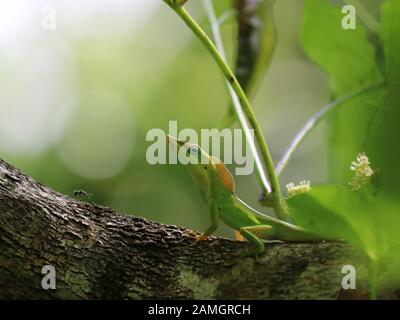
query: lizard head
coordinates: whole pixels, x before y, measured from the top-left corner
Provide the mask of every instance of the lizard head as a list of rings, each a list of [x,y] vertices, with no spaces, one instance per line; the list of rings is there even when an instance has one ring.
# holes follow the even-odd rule
[[[211,182],[211,177],[214,176],[222,183],[229,192],[234,193],[234,181],[232,175],[221,160],[216,157],[210,155],[198,145],[193,143],[187,142],[168,135],[167,138],[168,143],[178,152],[178,161],[179,159],[179,154],[185,155],[185,162],[179,161],[183,164],[186,165],[190,173],[195,181],[201,189],[209,189]]]

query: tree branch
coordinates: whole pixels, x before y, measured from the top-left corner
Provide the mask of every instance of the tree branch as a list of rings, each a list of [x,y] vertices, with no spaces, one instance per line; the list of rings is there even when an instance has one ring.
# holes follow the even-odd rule
[[[363,256],[345,244],[337,242],[305,243],[270,243],[266,245],[266,251],[261,257],[238,259],[237,253],[249,249],[248,243],[213,237],[206,241],[197,242],[185,235],[186,229],[154,223],[142,218],[119,214],[111,209],[77,201],[47,188],[0,159],[0,299],[34,298],[39,299],[140,299],[144,298],[209,299],[334,299],[341,296],[342,265],[350,262],[359,269],[366,269]],[[57,288],[53,290],[43,290],[41,284],[43,275],[41,271],[44,265],[53,265],[56,270]],[[357,279],[356,296],[365,296],[365,286]]]

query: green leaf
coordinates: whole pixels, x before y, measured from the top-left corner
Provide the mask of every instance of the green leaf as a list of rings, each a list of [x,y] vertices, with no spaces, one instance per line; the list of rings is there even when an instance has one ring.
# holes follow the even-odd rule
[[[288,202],[291,213],[296,223],[327,237],[339,237],[365,250],[382,273],[380,277],[386,277],[387,284],[400,278],[400,257],[398,253],[400,248],[400,198],[400,169],[399,165],[400,151],[400,0],[387,0],[382,7],[381,14],[380,52],[383,52],[382,76],[375,61],[375,51],[361,25],[357,24],[357,30],[344,30],[340,27],[341,13],[339,8],[326,1],[306,0],[302,35],[302,43],[307,54],[327,72],[332,84],[333,95],[342,95],[367,84],[376,83],[384,76],[385,85],[379,89],[352,100],[338,108],[332,117],[331,122],[329,151],[330,155],[330,181],[337,184],[326,186],[314,186],[309,193],[290,198]],[[360,191],[353,191],[344,184],[349,182],[353,173],[349,166],[359,152],[365,152],[369,158],[374,172],[372,184],[367,185]]]
[[[388,197],[375,193],[374,188],[366,186],[363,190],[353,191],[348,186],[328,185],[313,186],[310,192],[295,196],[288,199],[288,203],[291,215],[295,223],[324,237],[336,239],[342,239],[364,250],[373,261],[383,264],[390,263],[400,265],[400,256],[394,252],[394,248],[400,249],[398,205]]]
[[[371,159],[375,165],[378,171],[378,180],[382,192],[397,200],[400,189],[400,169],[399,165],[400,153],[400,146],[399,142],[400,132],[400,54],[400,1],[387,1],[382,8],[382,25],[381,37],[384,48],[385,74],[387,78],[387,89],[384,96],[382,96],[379,111],[371,127],[366,146],[366,151],[371,155]]]
[[[319,186],[313,186],[309,192],[292,197],[288,199],[288,203],[291,215],[295,223],[320,235],[329,238],[346,240],[364,250],[370,252],[370,256],[376,256],[377,252],[375,234],[375,228],[366,204],[369,200],[367,195],[363,192],[359,192],[351,191],[350,187],[346,186],[330,185],[321,185]]]
[[[307,54],[329,74],[332,82],[332,88],[335,94],[344,94],[380,78],[379,71],[375,63],[375,51],[372,45],[367,42],[366,38],[366,34],[362,26],[358,24],[356,30],[343,29],[341,23],[343,16],[341,12],[341,7],[332,5],[329,1],[324,1],[306,0],[304,6],[304,14],[301,37],[302,44]]]
[[[398,253],[400,248],[399,225],[400,220],[399,213],[399,204],[384,194],[376,193],[376,187],[367,184],[362,190],[352,191],[349,186],[329,185],[313,186],[309,192],[292,197],[287,200],[291,215],[295,223],[324,237],[336,239],[342,239],[364,250],[380,270],[380,283],[387,283],[399,278],[400,257]]]
[[[384,46],[385,64],[385,75],[388,82],[389,86],[400,86],[400,72],[399,74],[400,65],[400,1],[389,0],[382,7],[382,15],[381,38]]]
[[[304,8],[304,15],[301,38],[303,47],[310,58],[323,68],[330,77],[333,96],[339,96],[344,95],[366,86],[377,83],[381,78],[378,67],[375,62],[375,51],[372,45],[367,41],[367,36],[360,23],[355,30],[346,30],[342,28],[341,21],[343,17],[340,6],[335,6],[328,1],[322,1],[306,0]],[[364,94],[340,106],[329,120],[331,124],[330,135],[330,161],[329,165],[330,171],[330,181],[337,183],[344,183],[349,180],[350,173],[348,169],[351,162],[357,153],[362,152],[367,133],[379,107],[380,91],[375,91]]]

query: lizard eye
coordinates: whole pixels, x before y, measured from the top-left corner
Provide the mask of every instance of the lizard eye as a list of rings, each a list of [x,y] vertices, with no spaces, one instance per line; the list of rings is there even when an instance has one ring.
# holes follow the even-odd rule
[[[186,156],[189,157],[191,155],[196,155],[198,153],[198,149],[195,147],[189,147],[186,152]]]

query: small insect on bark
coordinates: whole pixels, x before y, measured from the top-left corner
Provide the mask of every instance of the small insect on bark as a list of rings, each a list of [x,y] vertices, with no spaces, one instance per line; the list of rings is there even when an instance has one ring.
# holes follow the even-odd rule
[[[87,198],[89,199],[94,195],[83,190],[74,190],[73,194],[78,197],[83,198]]]

